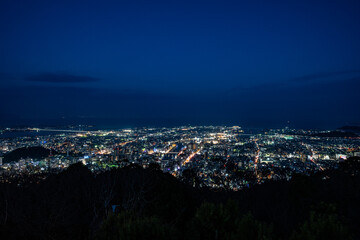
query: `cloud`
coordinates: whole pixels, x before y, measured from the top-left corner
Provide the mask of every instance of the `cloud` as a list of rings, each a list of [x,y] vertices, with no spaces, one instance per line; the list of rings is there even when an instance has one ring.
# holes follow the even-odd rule
[[[293,78],[292,80],[296,82],[301,82],[306,81],[317,80],[327,78],[349,75],[358,75],[360,72],[360,70],[349,70],[351,71],[346,71],[328,72],[318,73],[307,75],[301,77]]]
[[[99,81],[100,79],[92,77],[86,76],[81,76],[68,74],[60,73],[44,73],[38,75],[30,76],[26,78],[27,81],[38,82],[57,83],[79,83],[92,82]]]

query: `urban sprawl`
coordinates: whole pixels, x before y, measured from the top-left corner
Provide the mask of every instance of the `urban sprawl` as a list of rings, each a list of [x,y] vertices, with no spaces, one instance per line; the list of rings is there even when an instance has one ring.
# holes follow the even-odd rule
[[[288,180],[296,173],[308,175],[321,171],[337,168],[339,163],[352,156],[360,156],[360,138],[339,138],[317,137],[312,135],[313,131],[297,130],[286,128],[251,131],[237,126],[230,127],[214,126],[186,126],[171,128],[140,128],[105,131],[101,130],[97,131],[26,129],[33,132],[50,131],[59,131],[45,136],[36,135],[32,136],[12,137],[0,136],[0,182],[16,182],[21,185],[21,179],[27,178],[33,181],[38,181],[52,173],[60,172],[73,163],[82,162],[94,173],[99,173],[114,168],[130,166],[135,164],[146,168],[155,166],[163,171],[181,179],[186,179],[193,186],[227,189],[235,191],[272,180]],[[49,150],[49,154],[45,157],[37,158],[24,157],[16,161],[4,162],[6,154],[20,148],[32,148],[39,147]],[[1,132],[12,131],[8,129]]]

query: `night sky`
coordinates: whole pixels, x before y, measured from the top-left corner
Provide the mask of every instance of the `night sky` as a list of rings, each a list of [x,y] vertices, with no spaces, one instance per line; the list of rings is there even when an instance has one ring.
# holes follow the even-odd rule
[[[115,126],[204,124],[208,125],[227,124],[254,127],[284,127],[326,128],[360,124],[360,1],[268,1],[106,1],[30,1],[2,0],[0,4],[0,123],[4,126],[17,124],[56,123],[90,123]]]

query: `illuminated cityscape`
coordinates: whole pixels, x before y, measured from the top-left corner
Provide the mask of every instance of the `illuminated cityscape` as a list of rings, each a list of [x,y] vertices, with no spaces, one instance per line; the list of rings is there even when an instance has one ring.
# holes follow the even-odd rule
[[[190,170],[194,176],[192,186],[227,189],[235,191],[272,180],[289,180],[294,173],[310,175],[320,171],[337,168],[339,163],[353,156],[360,156],[360,137],[321,137],[317,136],[318,131],[286,129],[243,129],[238,126],[185,126],[171,128],[138,128],[130,129],[89,131],[50,129],[3,130],[0,141],[2,159],[1,172],[1,182],[7,182],[19,175],[25,175],[53,173],[62,171],[72,164],[81,162],[93,172],[98,173],[114,168],[119,168],[134,164],[147,168],[152,163],[158,164],[163,172],[168,173],[180,179]],[[10,153],[18,149],[32,149],[37,147],[47,149],[48,153],[41,157],[18,156],[16,161],[9,159]],[[30,135],[19,137],[5,137],[12,133]]]

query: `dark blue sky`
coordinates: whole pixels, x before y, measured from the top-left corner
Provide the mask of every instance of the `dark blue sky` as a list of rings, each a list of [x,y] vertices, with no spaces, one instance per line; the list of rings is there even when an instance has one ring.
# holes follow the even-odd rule
[[[49,121],[60,122],[80,122],[127,125],[146,124],[152,125],[207,124],[233,124],[262,127],[283,126],[289,121],[291,126],[302,127],[333,127],[349,124],[360,124],[360,1],[148,1],[27,1],[5,0],[0,3],[0,111],[1,124]]]

